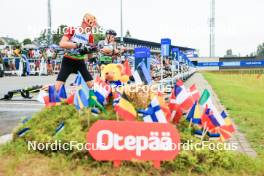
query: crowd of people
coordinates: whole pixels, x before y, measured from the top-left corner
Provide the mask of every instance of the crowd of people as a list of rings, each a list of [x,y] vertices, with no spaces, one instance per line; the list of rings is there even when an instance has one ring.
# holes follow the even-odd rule
[[[38,71],[40,68],[40,63],[43,59],[47,65],[47,70],[48,74],[53,74],[53,70],[60,65],[59,62],[55,62],[55,60],[59,60],[59,58],[58,51],[55,49],[47,47],[46,48],[30,49],[23,49],[20,47],[12,47],[12,49],[8,46],[7,45],[4,49],[0,50],[0,63],[3,64],[3,70],[8,71],[14,71],[18,69],[20,60],[23,54],[29,62],[34,64],[34,71]]]

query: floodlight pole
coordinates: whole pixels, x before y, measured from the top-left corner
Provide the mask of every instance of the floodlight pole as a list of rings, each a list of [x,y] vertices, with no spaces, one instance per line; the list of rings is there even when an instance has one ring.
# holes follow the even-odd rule
[[[47,34],[48,44],[49,46],[52,42],[51,29],[52,24],[51,19],[51,0],[48,0],[48,32],[47,30],[48,33]]]
[[[123,42],[123,0],[120,0],[120,7],[121,5],[120,10],[120,24],[121,30],[120,28],[121,33],[120,42],[122,46]]]

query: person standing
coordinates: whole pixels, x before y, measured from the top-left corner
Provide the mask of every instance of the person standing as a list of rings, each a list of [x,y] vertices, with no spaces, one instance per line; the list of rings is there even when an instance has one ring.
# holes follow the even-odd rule
[[[88,54],[95,50],[94,43],[94,37],[92,33],[92,29],[97,26],[97,22],[95,16],[89,13],[86,13],[83,17],[82,19],[81,26],[77,27],[78,28],[70,27],[68,28],[66,32],[62,38],[60,42],[60,47],[68,50],[64,56],[62,60],[61,68],[58,75],[55,85],[56,89],[58,90],[66,81],[68,77],[71,73],[76,73],[79,71],[82,75],[87,84],[90,88],[93,86],[92,81],[93,79],[86,66],[85,61],[88,57]]]

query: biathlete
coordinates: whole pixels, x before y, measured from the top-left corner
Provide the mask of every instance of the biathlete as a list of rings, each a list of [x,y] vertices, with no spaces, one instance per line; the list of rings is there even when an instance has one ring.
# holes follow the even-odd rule
[[[117,33],[113,30],[110,29],[106,31],[105,36],[105,40],[103,40],[98,43],[99,55],[99,64],[102,65],[106,65],[112,63],[113,63],[113,61],[118,55],[122,54],[123,50],[118,50],[117,47],[115,40]]]
[[[90,53],[96,52],[96,47],[94,44],[94,37],[92,33],[92,29],[97,26],[96,18],[92,14],[86,13],[82,20],[81,26],[77,28],[69,27],[66,32],[62,38],[60,42],[60,47],[69,50],[65,54],[62,60],[61,68],[56,81],[55,86],[57,90],[65,83],[68,77],[72,73],[76,73],[79,71],[82,75],[87,84],[90,88],[93,86],[92,81],[93,79],[87,68],[85,64],[85,60],[90,57]]]

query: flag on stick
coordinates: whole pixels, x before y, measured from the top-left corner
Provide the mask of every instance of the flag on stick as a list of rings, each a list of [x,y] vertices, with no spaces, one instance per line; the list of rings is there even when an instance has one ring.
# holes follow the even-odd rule
[[[141,114],[143,114],[143,118],[144,122],[154,122],[163,123],[167,123],[167,121],[163,111],[161,109],[158,99],[157,95],[156,97],[153,98],[150,104],[146,110],[139,110],[137,111]]]

